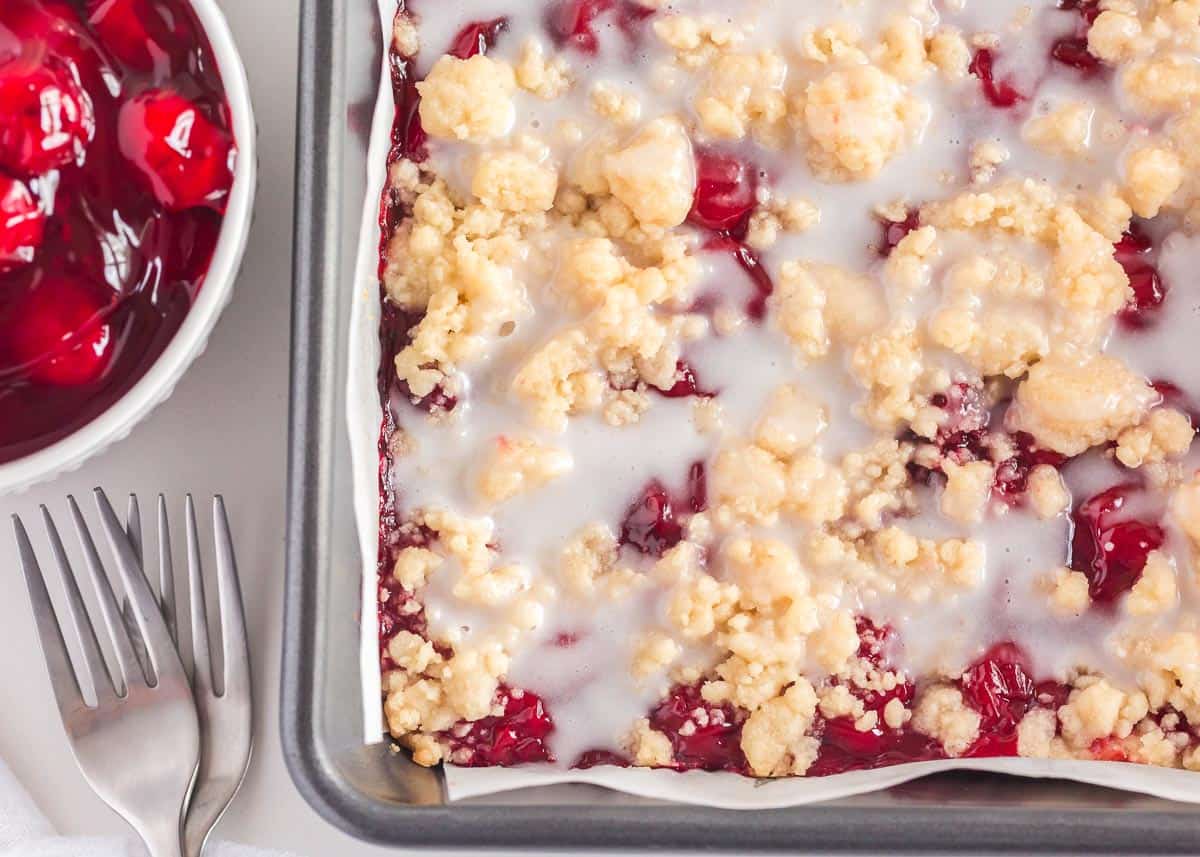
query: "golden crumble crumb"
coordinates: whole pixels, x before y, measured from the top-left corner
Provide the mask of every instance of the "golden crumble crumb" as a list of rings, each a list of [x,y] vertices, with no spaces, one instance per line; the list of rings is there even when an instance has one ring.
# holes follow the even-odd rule
[[[1066,617],[1076,617],[1082,615],[1090,606],[1090,582],[1084,573],[1061,567],[1054,571],[1050,581],[1051,589],[1050,602],[1052,610],[1059,615]]]
[[[1184,455],[1190,447],[1195,434],[1190,417],[1186,414],[1170,408],[1155,408],[1144,422],[1121,432],[1117,439],[1116,458],[1128,468],[1137,468],[1147,464],[1158,464],[1169,458],[1174,458]]]
[[[479,53],[464,61],[447,55],[439,58],[425,79],[416,85],[421,97],[419,110],[423,129],[432,136],[478,143],[491,141],[507,135],[514,121],[515,112],[512,100],[516,85],[513,67]]]
[[[547,211],[553,206],[557,190],[557,173],[553,167],[547,164],[539,163],[523,153],[515,152],[488,152],[483,155],[472,180],[472,191],[482,203],[498,210],[512,212]]]
[[[696,182],[694,162],[689,139],[681,123],[673,118],[660,118],[649,123],[625,146],[607,155],[603,163],[604,175],[613,195],[626,204],[642,225],[668,228],[681,224],[691,208]]]
[[[947,460],[942,466],[947,480],[940,499],[940,508],[943,514],[953,520],[967,523],[981,521],[990,493],[995,474],[995,468],[989,461],[977,461],[959,465]]]
[[[637,678],[643,679],[664,670],[681,655],[682,650],[678,643],[669,636],[661,632],[651,632],[639,640],[635,647],[632,668],[633,675]]]
[[[742,727],[741,747],[752,770],[757,776],[803,775],[816,758],[820,741],[806,735],[812,723],[817,701],[813,687],[801,678],[782,695],[768,702],[752,714]]]
[[[915,730],[939,741],[947,755],[953,757],[961,756],[978,737],[981,719],[978,713],[966,706],[960,690],[948,684],[927,688],[921,695],[913,712],[911,723]]]
[[[626,742],[634,764],[641,767],[666,767],[672,763],[674,754],[670,740],[666,735],[652,728],[646,718],[637,721],[633,730]]]
[[[545,49],[538,39],[530,39],[523,46],[519,60],[515,68],[515,76],[517,85],[543,99],[549,100],[562,96],[571,87],[571,77],[568,64],[562,57],[546,58]]]
[[[1026,382],[1019,387],[1011,416],[1014,426],[1033,435],[1039,444],[1066,455],[1078,455],[1092,446],[1116,439],[1126,428],[1139,424],[1159,396],[1150,385],[1117,359],[1097,354],[1078,359],[1065,355],[1052,355],[1031,368]]]
[[[812,143],[808,152],[810,164],[816,173],[830,182],[871,179],[898,153],[925,122],[927,107],[904,92],[899,81],[874,66],[866,65],[832,71],[823,78],[808,85],[803,103],[804,128]]]
[[[1142,616],[1160,614],[1174,608],[1178,599],[1178,591],[1176,581],[1177,575],[1174,558],[1159,549],[1149,553],[1141,577],[1134,585],[1125,601],[1124,607],[1131,615]]]
[[[1057,469],[1047,464],[1042,464],[1034,467],[1030,472],[1027,482],[1027,492],[1032,509],[1040,518],[1049,519],[1059,516],[1069,508],[1071,499],[1070,494],[1062,477]]]

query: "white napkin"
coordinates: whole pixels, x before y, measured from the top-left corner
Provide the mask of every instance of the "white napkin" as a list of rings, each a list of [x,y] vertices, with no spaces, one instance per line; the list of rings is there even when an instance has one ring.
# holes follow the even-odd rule
[[[0,759],[0,857],[145,857],[145,848],[131,834],[129,838],[106,837],[66,837],[58,835],[4,762]],[[255,848],[223,842],[211,842],[205,849],[205,857],[290,857],[280,852],[269,852]]]

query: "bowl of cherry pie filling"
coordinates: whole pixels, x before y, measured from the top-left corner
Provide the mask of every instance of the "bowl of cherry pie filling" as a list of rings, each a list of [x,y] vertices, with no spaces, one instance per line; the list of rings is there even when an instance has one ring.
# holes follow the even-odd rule
[[[229,296],[246,238],[254,183],[253,124],[245,76],[223,16],[213,2],[178,0],[6,0],[0,8],[0,490],[18,488],[73,466],[120,436],[167,395],[203,346]]]
[[[1200,10],[1190,3],[988,0],[792,4],[777,0],[480,0],[454,8],[413,0],[399,8],[389,35],[390,124],[370,304],[379,327],[378,399],[360,493],[378,503],[377,620],[384,721],[389,735],[421,765],[534,768],[586,775],[612,767],[721,772],[755,778],[818,778],[915,762],[977,763],[1058,760],[1072,777],[1093,761],[1159,766],[1184,793],[1200,761],[1200,448],[1194,445],[1200,382],[1192,352],[1200,327]]]

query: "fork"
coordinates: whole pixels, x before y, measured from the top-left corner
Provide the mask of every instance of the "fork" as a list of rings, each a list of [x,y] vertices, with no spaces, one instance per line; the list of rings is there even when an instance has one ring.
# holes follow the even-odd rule
[[[73,754],[91,788],[138,833],[152,857],[182,857],[181,823],[200,760],[200,727],[186,673],[131,544],[105,495],[97,489],[96,500],[107,539],[113,553],[146,656],[144,664],[138,660],[95,544],[73,497],[67,498],[100,614],[113,647],[115,673],[106,665],[95,630],[53,519],[43,505],[42,514],[65,592],[66,616],[60,618],[51,601],[45,580],[23,523],[14,515],[14,524],[22,565],[50,678]],[[63,627],[71,627],[80,644],[80,662],[73,668],[63,635]],[[94,689],[94,705],[83,698],[80,678]]]
[[[214,670],[194,505],[190,494],[185,500],[191,640],[191,687],[200,740],[197,774],[186,811],[182,853],[178,841],[179,823],[171,850],[156,851],[154,843],[142,835],[152,854],[199,856],[211,830],[240,788],[252,749],[252,700],[246,628],[229,525],[223,501],[218,495],[213,502],[213,522],[216,546],[220,652],[219,669]],[[159,495],[157,515],[160,596],[153,612],[161,623],[186,683],[188,668],[179,660],[179,626],[169,523],[165,499]],[[140,513],[136,496],[130,497],[125,530],[121,529],[102,491],[95,491],[105,531],[120,561],[122,544],[136,564],[135,587],[154,595],[144,573]],[[140,609],[130,587],[122,617],[131,650],[139,655],[143,666],[149,663],[151,651],[138,618]],[[15,520],[28,582],[33,568],[38,579],[29,584],[45,645],[45,624],[36,605],[46,590],[20,519]],[[51,542],[70,591],[74,581],[50,517],[43,507]],[[86,547],[91,538],[73,499],[69,500],[86,557],[94,555]],[[101,599],[106,624],[115,640],[121,633],[113,630],[112,600]],[[59,632],[52,618],[50,631]]]
[[[191,682],[201,730],[201,753],[198,774],[184,826],[185,857],[200,857],[209,835],[241,787],[252,751],[252,688],[245,618],[229,523],[222,496],[214,496],[212,513],[216,552],[216,575],[220,644],[220,675],[212,660],[202,565],[193,497],[185,496],[185,511],[191,639]],[[165,497],[158,495],[157,522],[160,607],[167,629],[181,652],[169,519]],[[140,512],[136,495],[130,495],[125,528],[141,563],[142,547]],[[136,623],[128,623],[136,646]]]

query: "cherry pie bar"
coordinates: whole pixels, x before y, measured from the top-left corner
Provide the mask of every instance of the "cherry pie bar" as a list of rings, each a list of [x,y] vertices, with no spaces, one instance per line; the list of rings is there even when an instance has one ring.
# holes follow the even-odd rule
[[[755,777],[818,776],[919,760],[1000,756],[1122,761],[1200,770],[1200,453],[1192,451],[1200,400],[1200,2],[1192,0],[481,0],[452,4],[413,0],[395,16],[389,62],[396,109],[381,216],[379,629],[387,728],[420,764],[606,766],[731,771]]]
[[[236,151],[225,94],[211,47],[188,0],[0,0],[0,463],[20,458],[66,436],[104,411],[144,376],[182,324],[214,254],[232,182]]]

